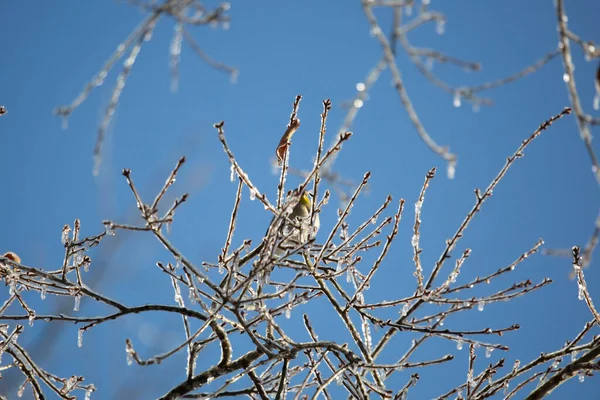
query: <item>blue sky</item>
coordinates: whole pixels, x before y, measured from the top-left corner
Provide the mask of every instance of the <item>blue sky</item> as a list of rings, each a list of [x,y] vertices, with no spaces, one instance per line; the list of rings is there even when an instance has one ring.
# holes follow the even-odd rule
[[[12,250],[20,254],[25,264],[54,269],[62,263],[61,227],[80,217],[83,236],[102,232],[102,219],[138,224],[135,203],[119,171],[128,167],[144,198],[151,200],[180,156],[189,158],[169,197],[190,191],[190,200],[177,213],[171,238],[194,263],[214,262],[224,242],[236,186],[229,181],[229,166],[212,124],[225,119],[225,133],[237,159],[260,189],[274,199],[278,177],[272,174],[270,163],[297,94],[304,95],[300,108],[301,127],[293,141],[291,166],[309,168],[317,142],[322,99],[331,98],[333,105],[327,127],[332,136],[346,116],[342,104],[355,96],[355,87],[382,56],[379,44],[371,35],[359,1],[232,3],[229,30],[200,27],[191,32],[208,55],[241,70],[237,82],[208,66],[183,43],[178,92],[170,92],[169,49],[174,21],[162,19],[137,59],[108,132],[100,175],[92,176],[92,153],[97,131],[121,63],[70,117],[66,131],[51,110],[72,101],[123,39],[145,16],[127,2],[67,2],[63,0],[29,7],[19,2],[4,3],[0,17],[3,56],[0,65],[0,102],[9,112],[0,119],[2,202],[4,228],[0,232],[0,251]],[[485,188],[519,144],[545,120],[569,105],[559,57],[532,76],[486,93],[495,103],[475,113],[468,103],[454,108],[452,96],[430,85],[402,53],[397,60],[409,94],[424,125],[437,142],[448,146],[459,156],[455,180],[445,177],[445,163],[428,149],[417,136],[391,84],[389,72],[384,72],[351,128],[355,134],[336,161],[335,170],[356,183],[371,170],[370,192],[355,205],[348,221],[356,227],[390,195],[408,202],[397,240],[366,297],[404,297],[414,290],[411,238],[414,206],[426,173],[433,165],[439,168],[423,206],[421,241],[423,265],[427,273],[473,204],[475,188]],[[566,248],[587,243],[598,209],[600,194],[572,115],[556,123],[525,151],[472,223],[454,254],[471,247],[473,253],[463,268],[463,282],[507,265],[543,237],[548,248]],[[51,330],[40,320],[20,337],[45,368],[62,376],[80,374],[99,388],[92,398],[154,398],[184,378],[184,355],[154,367],[126,366],[123,340],[129,336],[145,356],[168,350],[182,338],[180,319],[157,314],[132,316],[85,332],[83,348],[76,348],[77,328],[66,324]],[[556,14],[551,1],[444,2],[432,0],[432,8],[448,17],[444,35],[437,35],[433,23],[410,35],[412,43],[483,64],[482,72],[466,72],[454,66],[435,64],[432,71],[455,86],[467,86],[501,78],[520,70],[557,47]],[[499,327],[518,323],[523,327],[496,340],[512,348],[508,355],[492,354],[492,362],[506,356],[505,374],[517,357],[524,363],[574,337],[591,317],[583,302],[577,300],[577,283],[569,280],[570,260],[537,255],[494,284],[489,292],[530,277],[536,283],[549,276],[555,283],[523,298],[463,314],[447,322],[449,328]],[[88,277],[97,289],[131,306],[156,301],[174,305],[170,282],[155,266],[155,261],[173,261],[150,234],[120,232],[89,253],[94,261]],[[439,341],[416,355],[415,362],[453,352],[457,358],[446,366],[420,370],[421,380],[408,398],[431,398],[466,380],[467,350]],[[258,242],[270,218],[258,202],[251,202],[245,193],[234,245],[249,237]],[[599,2],[566,2],[569,26],[585,39],[599,40],[594,16],[600,15]],[[586,62],[579,47],[573,46],[577,82],[584,108],[592,113],[594,62]],[[550,398],[592,399],[600,381],[596,377],[581,385],[575,380],[559,388]],[[322,324],[322,337],[338,337],[341,322],[325,331],[325,321],[338,321],[324,303],[315,303],[314,319]],[[599,270],[594,264],[585,272],[592,296],[600,300]],[[335,222],[336,197],[322,214],[322,236]],[[397,338],[390,350],[391,360],[404,353],[412,337]],[[38,314],[54,310],[55,297],[42,302],[32,293]],[[79,315],[107,313],[84,298]],[[385,27],[391,20],[391,11],[377,13]],[[399,387],[410,377],[408,371],[397,375]],[[72,310],[71,299],[61,300],[66,313]],[[6,378],[0,382],[0,394],[11,384]],[[480,353],[480,368],[489,361]],[[300,182],[290,176],[290,185]]]

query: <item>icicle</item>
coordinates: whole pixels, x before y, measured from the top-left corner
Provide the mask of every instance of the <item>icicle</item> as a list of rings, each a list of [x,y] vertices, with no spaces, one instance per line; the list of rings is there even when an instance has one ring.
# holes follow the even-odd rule
[[[91,400],[91,396],[92,392],[96,390],[96,389],[94,385],[90,385],[86,391],[85,394],[84,400]]]
[[[485,356],[486,358],[490,358],[493,350],[495,350],[491,347],[486,347]]]
[[[196,300],[196,296],[194,287],[190,286],[189,289],[189,299],[191,304],[195,304],[197,302]]]
[[[445,32],[445,21],[442,19],[441,19],[437,21],[436,28],[436,33],[439,35],[443,35]]]
[[[455,175],[456,167],[456,162],[455,160],[453,161],[448,162],[447,167],[447,175],[448,179],[454,179]]]
[[[458,339],[457,342],[456,346],[458,350],[462,350],[463,346],[463,341],[462,339]]]
[[[80,349],[82,347],[83,343],[83,329],[78,329],[77,345]]]
[[[63,228],[61,235],[61,243],[65,245],[69,243],[69,234],[71,230],[72,229],[68,226],[70,225],[65,225]]]
[[[231,72],[230,77],[230,83],[233,84],[237,83],[237,82],[239,75],[239,71],[235,70],[236,71]]]
[[[230,181],[233,182],[234,182],[235,178],[235,171],[234,164],[231,164],[230,171]]]
[[[74,298],[74,306],[73,311],[79,311],[80,305],[81,296],[78,293]]]
[[[338,273],[342,271],[344,262],[342,258],[338,259],[336,267],[336,273]]]
[[[46,297],[47,290],[47,286],[45,284],[41,284],[40,296],[43,301]]]
[[[35,312],[33,310],[31,311],[30,311],[28,316],[29,324],[30,327],[33,327],[35,318],[36,316]]]
[[[409,310],[410,306],[410,304],[409,303],[405,303],[402,308],[401,313],[402,317],[406,316]]]

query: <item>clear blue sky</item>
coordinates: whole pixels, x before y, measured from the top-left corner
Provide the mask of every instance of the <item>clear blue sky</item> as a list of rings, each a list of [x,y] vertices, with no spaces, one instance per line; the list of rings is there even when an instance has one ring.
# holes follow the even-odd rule
[[[84,236],[102,232],[102,219],[139,224],[134,202],[119,170],[129,167],[143,196],[151,200],[178,158],[184,154],[189,160],[170,195],[190,192],[190,201],[178,211],[171,238],[194,263],[214,262],[225,238],[236,186],[229,181],[229,166],[212,124],[225,119],[226,135],[237,158],[259,188],[273,198],[278,183],[269,163],[289,116],[294,95],[304,95],[299,114],[303,125],[293,139],[291,166],[309,168],[317,141],[322,99],[332,98],[329,134],[336,132],[346,112],[341,105],[355,95],[355,88],[382,54],[378,41],[372,38],[359,1],[303,2],[232,2],[230,29],[193,28],[194,36],[208,54],[241,70],[237,83],[205,64],[183,43],[179,92],[170,93],[169,48],[174,22],[161,19],[150,42],[145,43],[125,88],[104,147],[105,158],[98,177],[92,176],[92,148],[121,63],[73,114],[65,131],[52,109],[70,102],[144,15],[125,1],[73,2],[60,1],[31,4],[7,1],[0,10],[0,101],[9,111],[0,121],[3,228],[0,232],[0,251],[15,250],[26,264],[55,270],[62,262],[61,227],[80,217]],[[559,57],[534,75],[486,93],[495,103],[474,113],[469,103],[455,109],[450,95],[430,85],[403,54],[398,61],[409,94],[426,128],[440,144],[448,144],[459,157],[455,180],[445,178],[445,163],[425,147],[414,131],[385,71],[352,127],[355,134],[336,162],[336,170],[357,183],[367,170],[372,171],[369,194],[358,201],[349,220],[356,227],[389,195],[408,201],[399,236],[366,298],[402,298],[414,290],[411,238],[414,205],[427,170],[436,165],[439,171],[427,194],[422,214],[422,260],[427,273],[474,202],[473,188],[485,188],[516,148],[540,123],[569,105]],[[471,247],[472,255],[463,268],[463,282],[507,265],[543,237],[548,248],[567,248],[585,243],[592,232],[600,195],[572,115],[558,122],[527,149],[473,222],[454,254]],[[124,339],[129,337],[144,357],[170,349],[183,338],[180,318],[155,314],[134,316],[105,324],[85,334],[82,349],[77,348],[77,327],[66,324],[52,331],[40,320],[19,338],[48,370],[62,376],[82,374],[99,389],[91,398],[153,399],[184,378],[184,354],[155,367],[126,366]],[[482,72],[470,72],[437,63],[432,71],[456,86],[487,82],[515,73],[557,47],[556,15],[551,1],[469,1],[445,2],[433,0],[431,8],[446,14],[446,34],[437,36],[434,25],[423,27],[412,36],[412,43],[483,63]],[[488,293],[529,277],[536,283],[549,276],[555,283],[526,297],[472,311],[446,322],[449,329],[499,327],[518,323],[523,327],[496,340],[512,348],[508,354],[492,353],[492,362],[506,356],[505,374],[517,358],[524,363],[574,337],[591,318],[583,302],[577,300],[577,283],[569,280],[570,260],[537,255],[519,266],[515,272],[492,284]],[[156,268],[155,261],[173,261],[150,234],[120,232],[89,253],[94,261],[87,278],[93,287],[131,306],[156,301],[175,305],[169,279]],[[408,398],[423,399],[442,394],[466,379],[467,350],[457,351],[453,343],[435,342],[414,356],[416,362],[455,352],[455,360],[438,368],[420,369],[421,379]],[[566,3],[570,27],[583,38],[599,40],[597,26],[600,3],[591,1]],[[246,192],[234,245],[244,238],[259,240],[270,218],[258,202],[250,202]],[[585,63],[580,47],[574,46],[577,82],[585,110],[592,111],[593,75],[598,62]],[[597,376],[580,385],[575,379],[558,389],[550,398],[595,399],[600,381]],[[323,338],[339,338],[342,326],[327,307],[312,308]],[[591,294],[600,302],[600,269],[596,262],[586,272]],[[335,223],[336,198],[322,214],[322,236]],[[34,292],[31,302],[39,313],[55,311],[55,297],[41,302]],[[404,353],[412,337],[397,335],[389,360]],[[84,298],[79,315],[107,313]],[[211,366],[219,353],[213,348],[198,363]],[[16,374],[6,374],[0,385],[0,393],[4,394]],[[398,388],[408,379],[410,371],[396,375]],[[477,366],[483,369],[488,361],[481,350]],[[62,312],[72,312],[72,300],[66,299]],[[389,11],[378,14],[384,23],[391,21]],[[300,311],[291,316],[300,322]]]

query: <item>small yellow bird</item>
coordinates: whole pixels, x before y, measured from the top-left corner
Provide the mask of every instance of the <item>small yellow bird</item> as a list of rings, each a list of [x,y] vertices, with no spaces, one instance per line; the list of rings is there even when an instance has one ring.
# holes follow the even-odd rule
[[[276,244],[274,250],[274,255],[281,255],[288,251],[296,248],[310,240],[314,239],[320,227],[320,223],[319,214],[315,212],[311,222],[312,205],[313,205],[311,196],[305,191],[300,197],[288,217],[285,221],[278,217],[274,217],[267,232],[267,235],[273,235],[277,232]],[[294,191],[288,198],[288,202],[294,201],[298,191]],[[283,228],[278,222],[283,223]]]

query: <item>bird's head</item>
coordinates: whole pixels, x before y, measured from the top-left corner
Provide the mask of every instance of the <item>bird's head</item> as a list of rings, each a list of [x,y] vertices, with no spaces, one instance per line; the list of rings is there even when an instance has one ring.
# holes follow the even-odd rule
[[[303,193],[299,201],[299,203],[300,205],[309,209],[310,209],[312,205],[312,201],[311,198],[307,192],[306,192],[304,193]]]

